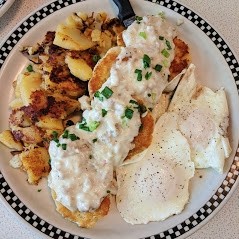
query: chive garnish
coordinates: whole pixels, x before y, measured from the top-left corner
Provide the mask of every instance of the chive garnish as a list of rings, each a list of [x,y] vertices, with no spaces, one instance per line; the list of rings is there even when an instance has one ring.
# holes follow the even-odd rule
[[[28,72],[33,72],[33,68],[32,65],[28,65],[26,69],[27,69]]]
[[[164,40],[164,37],[163,36],[159,36],[159,40]]]
[[[145,32],[140,32],[139,35],[140,36],[145,39],[147,38],[147,36]]]
[[[152,72],[147,72],[145,75],[145,79],[148,80],[150,80],[148,79],[152,76]]]
[[[166,39],[167,50],[171,50],[172,48],[170,42],[167,40]]]
[[[143,59],[143,65],[145,69],[149,67],[151,63],[151,61],[150,57],[146,54],[144,54]]]
[[[72,140],[70,141],[74,141],[80,138],[74,134],[70,134],[69,133],[68,138]]]
[[[102,101],[104,100],[103,97],[99,91],[96,91],[94,95],[94,97],[98,98],[101,102]]]
[[[128,108],[126,108],[125,111],[125,117],[129,119],[132,119],[134,111],[132,109]]]
[[[141,20],[143,19],[143,17],[137,16],[136,15],[135,19],[138,24],[140,24]]]
[[[159,72],[161,71],[162,67],[162,65],[157,64],[154,69]]]
[[[61,145],[63,150],[66,150],[67,146],[67,144],[63,144]]]
[[[110,88],[106,86],[102,91],[101,94],[107,99],[108,99],[112,96],[113,92]]]
[[[170,56],[169,52],[165,49],[164,48],[161,52],[164,57],[168,58]]]
[[[135,68],[135,72],[137,75],[137,81],[141,81],[142,79],[142,70],[136,69]]]
[[[53,131],[52,133],[53,139],[59,138],[58,137],[58,132],[57,131]]]
[[[107,113],[108,112],[104,109],[102,109],[102,117],[104,117]]]
[[[129,103],[138,105],[138,102],[134,100],[131,99],[129,102]]]
[[[94,138],[92,141],[94,144],[97,140],[97,138]]]
[[[96,63],[101,59],[100,55],[95,54],[97,55],[93,55],[92,60]]]
[[[67,130],[65,130],[62,136],[64,138],[68,138],[69,131]]]
[[[85,130],[86,131],[90,131],[89,126],[88,128],[87,123],[85,119],[86,118],[82,118],[82,121],[79,125],[79,129]]]
[[[95,130],[100,124],[101,123],[97,121],[93,121],[89,123],[88,127],[91,132]]]

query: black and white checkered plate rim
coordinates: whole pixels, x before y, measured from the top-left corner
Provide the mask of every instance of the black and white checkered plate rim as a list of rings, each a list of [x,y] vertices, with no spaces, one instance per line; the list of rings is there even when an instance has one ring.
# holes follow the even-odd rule
[[[238,149],[230,168],[223,182],[216,192],[201,209],[184,221],[176,226],[158,234],[144,239],[174,239],[184,234],[193,229],[211,215],[211,214],[226,198],[238,179],[239,169],[239,151]],[[227,63],[235,80],[238,91],[239,89],[239,65],[234,55],[228,46],[218,33],[204,20],[202,18],[186,7],[172,0],[146,0],[155,3],[165,7],[181,15],[189,20],[193,23],[207,35],[219,50]],[[24,205],[14,193],[6,181],[1,172],[0,173],[0,192],[6,201],[12,208],[17,213],[26,221],[31,225],[46,235],[53,238],[83,239],[82,237],[71,234],[52,225],[45,221],[35,214],[25,205]],[[84,1],[82,0],[59,0],[51,3],[29,16],[7,39],[2,46],[0,50],[0,69],[11,51],[18,42],[33,26],[46,17],[55,12],[70,5]]]

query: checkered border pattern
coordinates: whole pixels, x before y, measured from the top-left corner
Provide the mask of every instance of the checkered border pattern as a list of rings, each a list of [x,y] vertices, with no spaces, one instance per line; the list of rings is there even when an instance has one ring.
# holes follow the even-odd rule
[[[6,0],[2,0],[0,3],[0,9],[6,2]]]
[[[216,209],[229,193],[238,178],[239,172],[239,149],[238,149],[229,171],[223,182],[216,192],[204,206],[189,218],[185,220],[185,221],[170,229],[153,236],[144,239],[174,239],[184,234],[199,224],[204,220]],[[223,56],[229,67],[235,80],[238,91],[239,89],[239,66],[237,60],[228,46],[215,30],[199,16],[189,9],[182,5],[174,1],[170,0],[158,1],[160,0],[146,0],[160,5],[172,10],[180,14],[192,22],[208,36],[212,40]],[[71,234],[53,226],[36,215],[22,203],[9,186],[0,171],[0,192],[10,206],[26,221],[31,225],[46,235],[52,238],[86,239],[76,235]],[[56,11],[75,3],[83,1],[84,0],[58,0],[44,7],[32,15],[15,30],[4,43],[0,50],[0,69],[13,48],[24,35],[36,24],[44,18]]]

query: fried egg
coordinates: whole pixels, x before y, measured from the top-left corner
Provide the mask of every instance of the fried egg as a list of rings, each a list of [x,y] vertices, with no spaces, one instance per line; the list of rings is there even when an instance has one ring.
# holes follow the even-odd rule
[[[155,127],[152,144],[146,151],[140,161],[136,161],[130,164],[120,166],[117,170],[118,191],[116,197],[117,207],[121,215],[126,222],[133,224],[145,224],[151,221],[159,221],[164,220],[170,216],[181,212],[184,208],[189,199],[189,180],[194,176],[194,164],[191,160],[190,155],[190,147],[186,139],[177,128],[178,115],[174,113],[165,113],[158,121]]]
[[[195,66],[191,64],[180,82],[169,106],[168,111],[170,112],[174,112],[179,116],[178,123],[179,129],[188,141],[191,149],[191,157],[195,164],[195,168],[207,168],[212,167],[222,174],[225,160],[232,153],[227,134],[227,130],[229,123],[229,113],[225,91],[222,88],[215,92],[207,87],[199,85],[196,81],[195,74]]]

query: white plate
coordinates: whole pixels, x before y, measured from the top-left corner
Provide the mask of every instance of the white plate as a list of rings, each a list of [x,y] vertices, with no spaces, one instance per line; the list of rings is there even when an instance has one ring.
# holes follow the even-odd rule
[[[93,229],[81,229],[74,224],[64,219],[55,211],[55,207],[46,184],[46,179],[37,186],[28,186],[25,173],[10,167],[8,162],[11,156],[9,150],[0,145],[1,154],[0,163],[0,197],[8,208],[19,215],[27,223],[50,237],[82,238],[82,237],[103,239],[108,238],[114,239],[121,238],[141,238],[146,237],[167,239],[184,238],[196,230],[209,220],[222,207],[238,184],[239,164],[237,152],[239,135],[239,125],[238,74],[238,63],[229,47],[213,28],[204,20],[188,8],[173,1],[162,1],[158,4],[147,1],[135,0],[131,2],[137,15],[156,14],[161,11],[165,11],[167,18],[176,24],[178,19],[183,18],[185,22],[179,27],[180,35],[190,46],[193,61],[197,68],[197,75],[201,82],[215,90],[223,86],[227,93],[230,112],[230,137],[233,150],[231,157],[226,161],[224,174],[219,174],[212,170],[198,170],[190,185],[191,196],[190,201],[183,212],[179,215],[171,217],[163,222],[156,222],[145,225],[133,226],[124,222],[113,205],[108,215],[98,222]],[[23,69],[27,61],[19,51],[21,46],[31,45],[42,40],[47,30],[54,30],[57,24],[65,19],[70,13],[78,11],[88,12],[104,10],[113,16],[117,14],[117,9],[111,0],[88,0],[84,2],[70,0],[66,1],[56,1],[41,8],[27,17],[6,39],[3,43],[0,50],[0,107],[1,111],[0,132],[8,127],[8,118],[9,114],[8,105],[13,96],[12,82]],[[38,189],[43,189],[39,193]]]
[[[0,0],[0,17],[3,16],[4,12],[5,14],[7,10],[8,10],[15,0]]]

